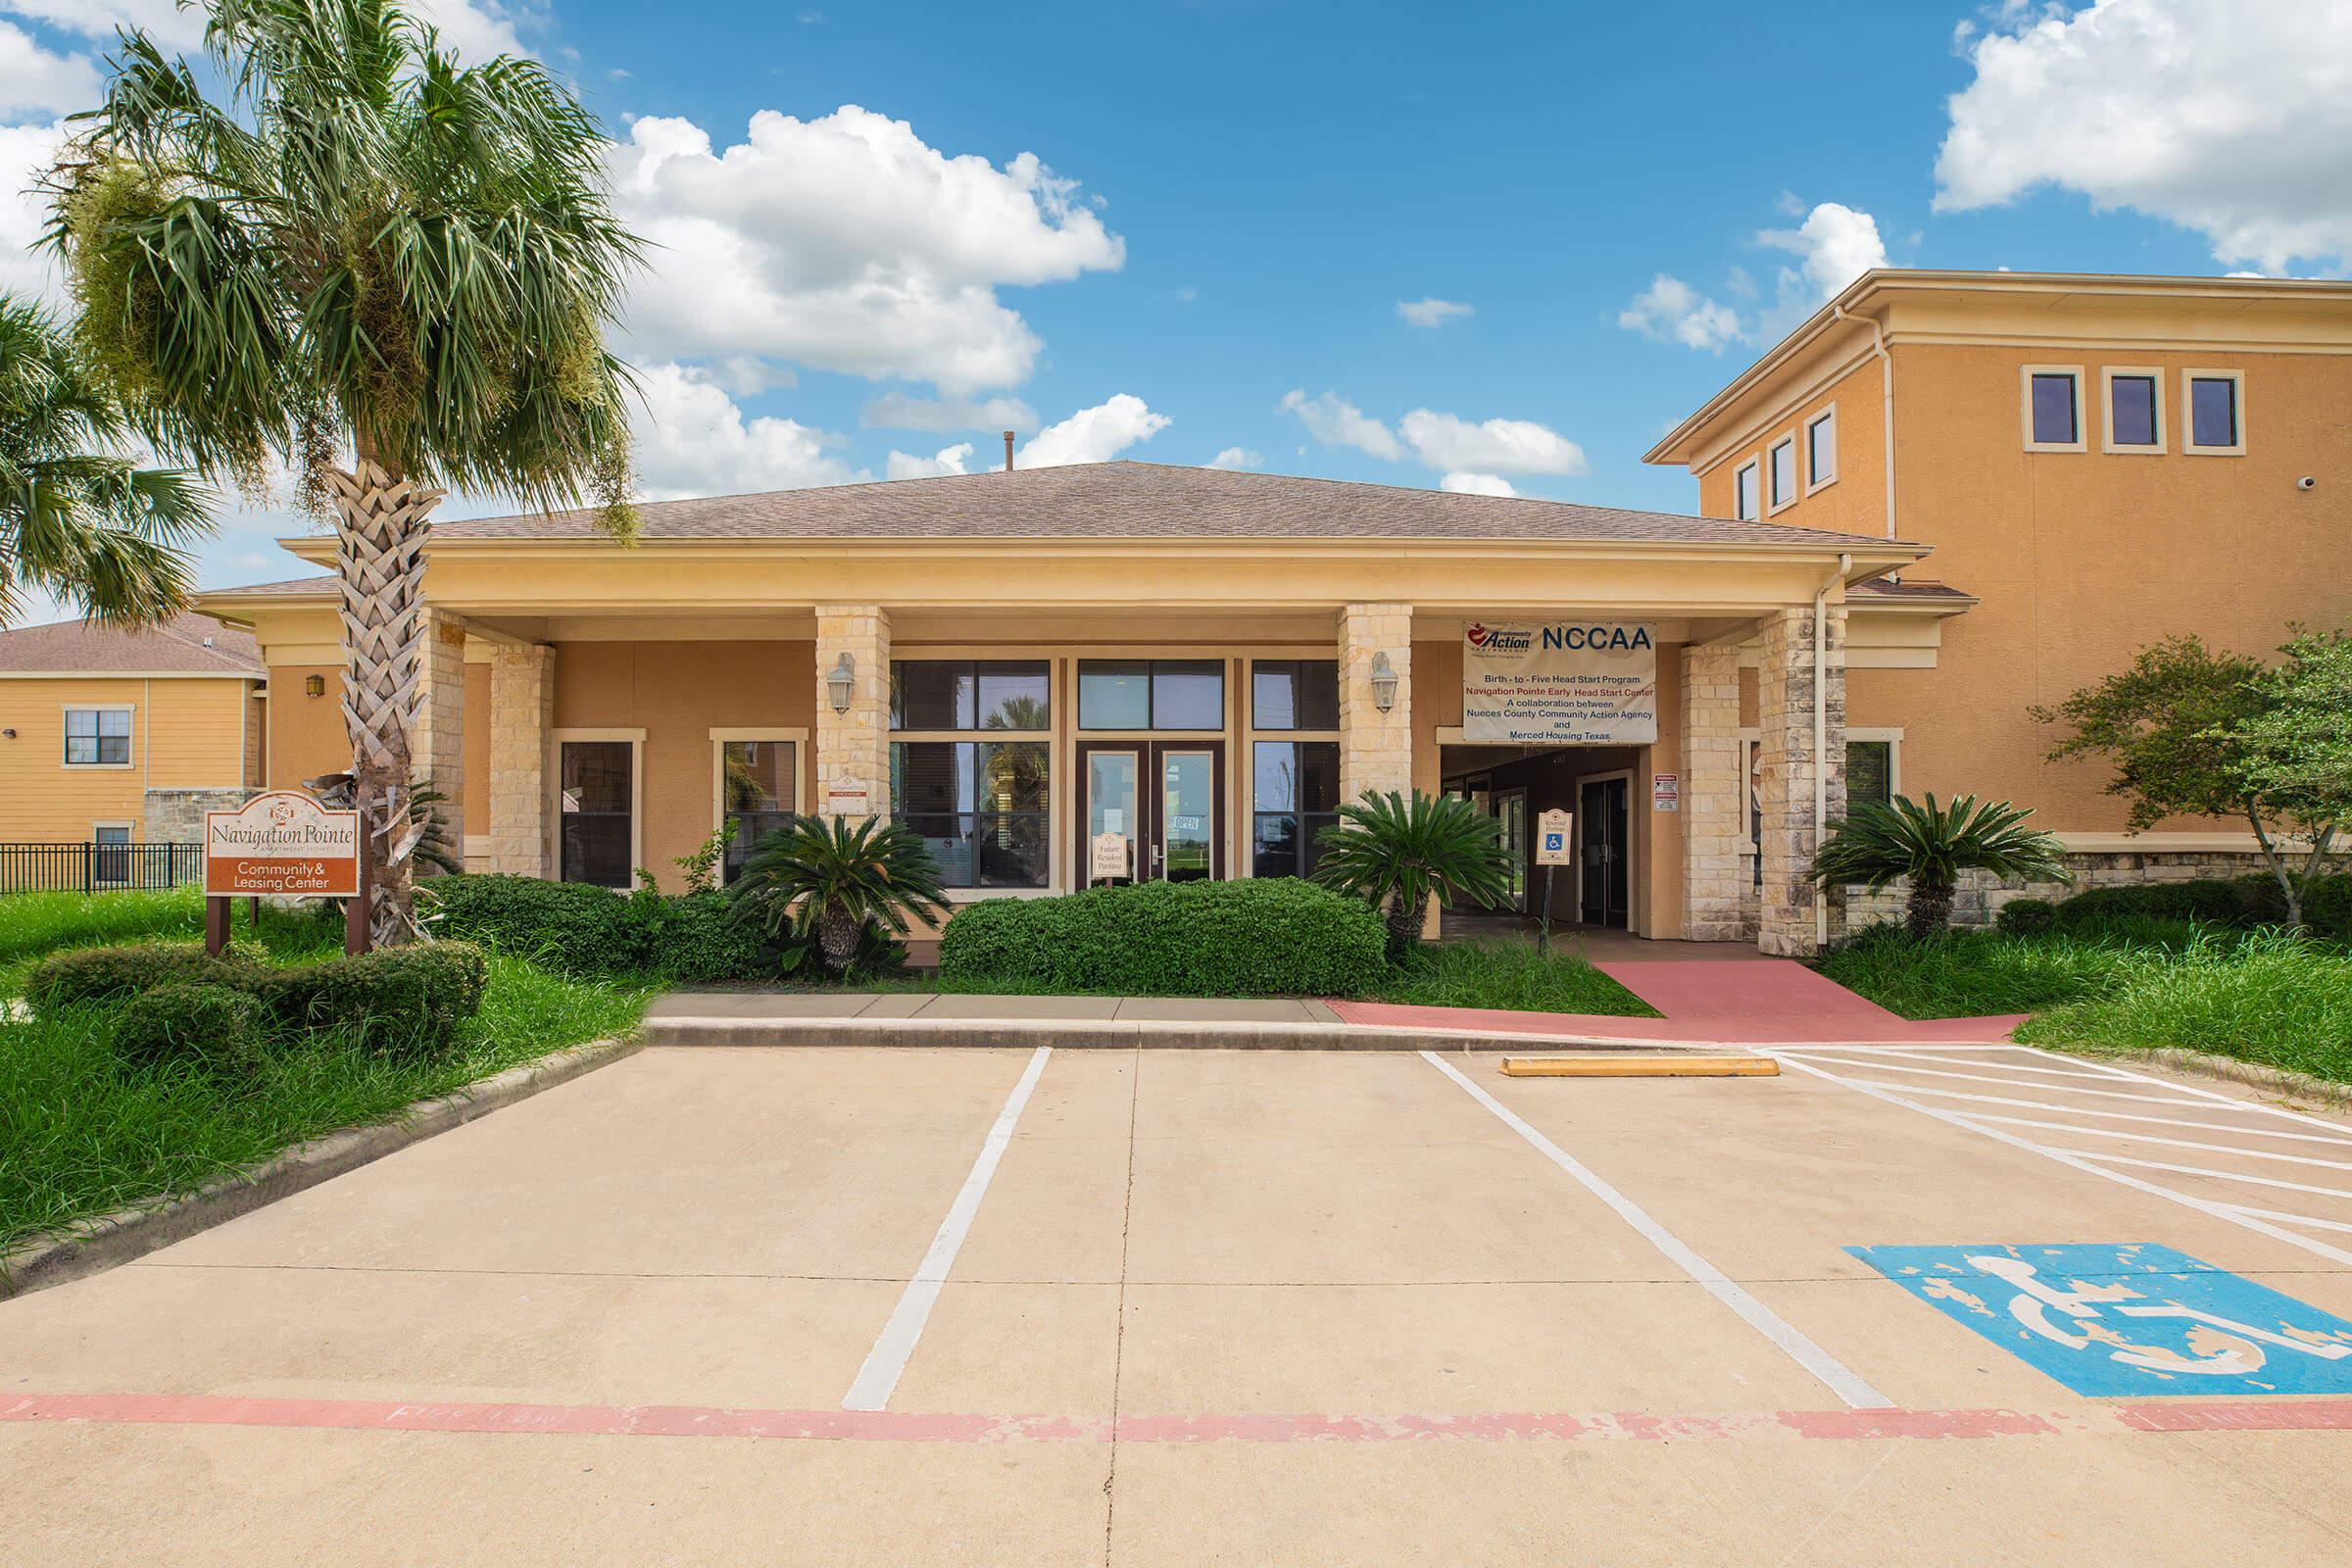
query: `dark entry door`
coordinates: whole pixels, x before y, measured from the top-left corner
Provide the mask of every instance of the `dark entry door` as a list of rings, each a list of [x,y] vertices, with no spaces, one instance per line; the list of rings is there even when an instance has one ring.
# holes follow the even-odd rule
[[[1579,825],[1582,833],[1580,918],[1588,924],[1624,928],[1629,925],[1630,860],[1628,850],[1630,781],[1624,778],[1587,780],[1580,788]]]
[[[1223,744],[1215,741],[1105,741],[1079,743],[1077,771],[1084,794],[1079,812],[1075,886],[1148,879],[1187,880],[1209,879],[1224,876],[1225,779]],[[1097,873],[1093,858],[1095,840],[1108,834],[1126,841],[1118,853],[1124,874]]]

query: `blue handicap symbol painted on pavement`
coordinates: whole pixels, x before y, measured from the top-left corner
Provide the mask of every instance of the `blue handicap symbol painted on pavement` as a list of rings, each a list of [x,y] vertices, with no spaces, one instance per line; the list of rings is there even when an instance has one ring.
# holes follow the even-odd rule
[[[2088,1396],[2352,1393],[2352,1323],[2165,1247],[2136,1244],[1851,1247],[1845,1250],[1933,1306],[2009,1350],[2078,1394]]]

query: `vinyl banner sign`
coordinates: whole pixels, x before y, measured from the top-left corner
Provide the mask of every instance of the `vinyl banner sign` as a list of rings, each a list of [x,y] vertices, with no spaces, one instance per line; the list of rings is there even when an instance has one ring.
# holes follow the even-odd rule
[[[1656,740],[1657,662],[1653,635],[1646,625],[1605,621],[1504,626],[1476,620],[1464,626],[1463,731],[1465,741],[1533,744],[1644,745]]]
[[[328,811],[310,797],[292,792],[271,792],[258,796],[235,811],[207,811],[205,821],[204,893],[209,897],[263,895],[356,897],[360,884],[360,830],[357,810]]]

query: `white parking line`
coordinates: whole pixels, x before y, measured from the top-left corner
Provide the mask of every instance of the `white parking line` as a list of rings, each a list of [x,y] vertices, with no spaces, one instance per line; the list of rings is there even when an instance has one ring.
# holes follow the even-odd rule
[[[2352,1140],[2272,1129],[2106,1110],[2036,1101],[1891,1084],[1866,1079],[1852,1081],[1905,1094],[2042,1110],[2078,1116],[2241,1134],[2250,1137],[2352,1146]],[[1782,1060],[1822,1063],[1824,1059],[1810,1054],[1782,1054]]]
[[[1800,1364],[1852,1408],[1889,1408],[1893,1403],[1852,1371],[1666,1230],[1657,1220],[1436,1054],[1423,1050],[1421,1056],[1456,1083],[1538,1151],[1602,1201],[1690,1277]]]
[[[997,1117],[970,1171],[936,1233],[930,1247],[882,1330],[841,1405],[849,1411],[883,1411],[916,1345],[1034,1088],[1053,1051],[1040,1045]]]

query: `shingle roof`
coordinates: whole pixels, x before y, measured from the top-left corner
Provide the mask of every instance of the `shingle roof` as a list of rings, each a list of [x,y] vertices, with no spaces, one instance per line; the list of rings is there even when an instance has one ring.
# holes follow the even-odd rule
[[[239,596],[286,596],[329,594],[338,592],[339,578],[330,573],[268,583],[236,586],[222,589],[206,591],[205,598],[215,594],[231,594]]]
[[[652,540],[1019,538],[1272,538],[1618,541],[1707,545],[1855,546],[1854,536],[1766,523],[1250,472],[1116,462],[649,503],[640,507],[640,537]],[[567,540],[599,537],[595,514],[584,511],[438,522],[434,537],[450,540]]]
[[[1848,598],[1875,598],[1903,601],[1956,601],[1975,602],[1975,596],[1942,582],[1923,579],[1892,582],[1880,578],[1855,585],[1848,589]]]
[[[0,670],[16,672],[136,673],[178,673],[261,677],[267,674],[253,635],[193,612],[183,612],[158,627],[136,631],[102,628],[79,620],[0,632]]]

